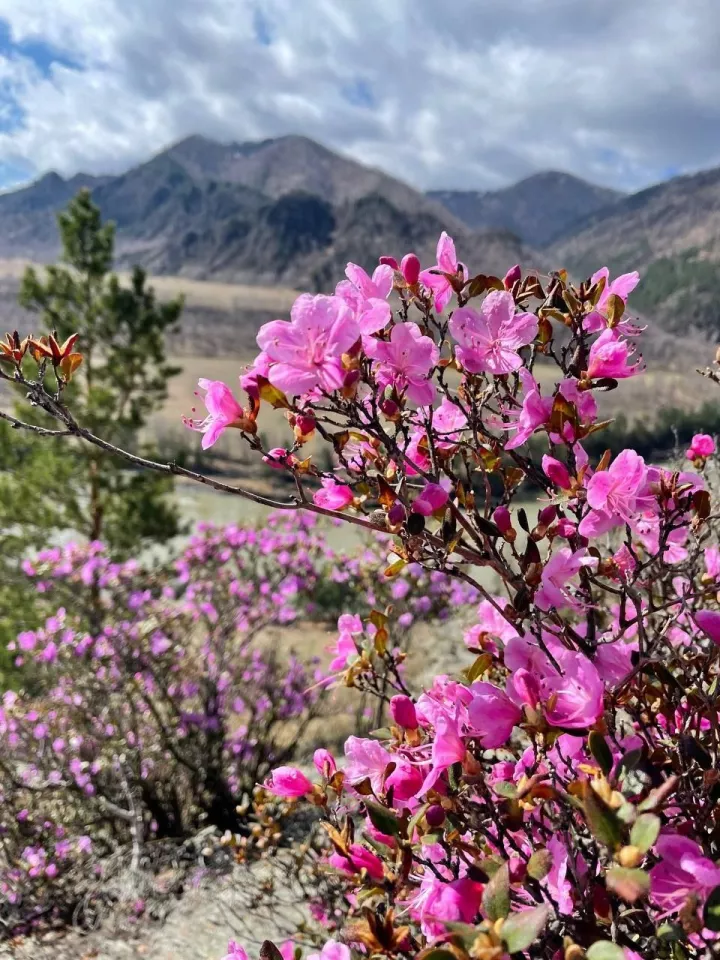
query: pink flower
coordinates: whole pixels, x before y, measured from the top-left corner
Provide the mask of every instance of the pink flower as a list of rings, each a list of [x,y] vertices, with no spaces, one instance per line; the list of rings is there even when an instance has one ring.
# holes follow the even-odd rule
[[[207,417],[201,421],[183,418],[183,422],[186,426],[203,434],[201,445],[203,449],[207,449],[214,444],[227,427],[237,426],[244,417],[245,413],[242,407],[235,399],[231,390],[225,383],[202,378],[197,382],[200,389],[206,391],[203,401],[208,411]]]
[[[413,730],[417,729],[418,724],[417,715],[414,703],[408,696],[400,694],[392,697],[390,701],[390,711],[394,722],[399,726],[405,729]]]
[[[586,728],[595,723],[603,713],[604,685],[595,667],[589,659],[582,654],[564,649],[555,655],[563,674],[559,674],[552,664],[542,678],[540,686],[546,720],[553,726],[571,729]]]
[[[341,511],[352,503],[354,499],[354,495],[352,489],[347,485],[337,483],[333,478],[321,478],[322,489],[315,492],[313,496],[313,500],[315,504],[326,509],[337,511]]]
[[[484,749],[493,749],[504,745],[510,737],[513,729],[522,719],[521,711],[512,701],[503,690],[493,684],[485,682],[475,682],[471,688],[474,696],[468,707],[468,717],[472,735],[478,737]]]
[[[287,766],[275,768],[264,784],[265,788],[277,796],[285,798],[298,798],[312,791],[314,785],[299,769]]]
[[[440,314],[453,296],[453,286],[443,274],[456,276],[461,269],[457,259],[454,242],[444,230],[439,239],[436,252],[437,264],[433,268],[423,271],[420,275],[420,282],[432,292],[436,311]],[[467,272],[462,267],[462,275],[465,280]]]
[[[427,875],[422,882],[420,890],[409,903],[411,914],[420,920],[422,932],[429,938],[437,938],[445,933],[445,923],[458,922],[469,924],[474,921],[479,910],[484,888],[482,884],[465,877],[448,882],[444,882],[432,875]]]
[[[391,320],[391,309],[386,301],[392,290],[394,281],[394,271],[392,267],[382,264],[375,269],[371,278],[363,268],[353,263],[348,263],[346,270],[347,280],[338,284],[334,293],[350,306],[354,313],[362,334],[368,335],[383,329]]]
[[[580,605],[567,589],[566,584],[576,576],[583,567],[597,565],[597,560],[587,554],[586,550],[573,551],[569,546],[555,550],[543,568],[541,578],[541,584],[535,595],[535,602],[540,609],[546,611],[551,608],[560,609],[566,608],[579,609]]]
[[[592,333],[605,329],[607,325],[607,319],[598,311],[603,311],[611,294],[618,296],[625,304],[629,296],[641,279],[636,271],[618,276],[614,281],[610,281],[609,271],[607,267],[603,267],[594,273],[591,278],[591,283],[595,285],[603,276],[606,282],[605,286],[596,305],[596,309],[585,318],[584,327],[587,332]],[[621,326],[628,328],[627,321],[622,321]]]
[[[548,455],[544,455],[542,459],[542,467],[546,475],[554,484],[562,489],[567,490],[571,488],[571,480],[569,472],[566,466],[560,461]]]
[[[372,879],[382,880],[384,876],[384,869],[382,861],[378,856],[359,844],[352,844],[348,849],[348,857],[337,852],[333,853],[328,859],[329,864],[335,868],[349,875],[355,874],[365,870]]]
[[[591,509],[579,526],[579,533],[586,537],[596,537],[616,526],[627,524],[633,525],[643,511],[653,509],[654,501],[647,491],[647,468],[642,457],[632,450],[624,450],[616,457],[607,470],[594,473],[587,485],[587,502]]]
[[[708,610],[700,610],[694,616],[695,622],[700,630],[702,630],[713,643],[720,645],[720,613]]]
[[[466,753],[466,748],[459,732],[459,724],[457,718],[451,718],[445,712],[440,712],[435,720],[434,738],[431,751],[431,767],[418,793],[423,794],[430,790],[446,770],[455,763],[464,760]]]
[[[412,505],[412,512],[417,513],[423,516],[430,516],[445,506],[448,501],[448,493],[440,484],[428,483],[415,499]]]
[[[255,359],[251,367],[248,368],[246,373],[240,376],[240,383],[242,388],[251,398],[258,399],[259,395],[258,377],[268,378],[269,369],[270,363],[265,353],[261,352]]]
[[[436,409],[425,407],[418,409],[418,420],[430,421],[436,450],[444,452],[453,450],[462,437],[462,431],[467,425],[467,419],[461,408],[449,398],[445,397]],[[411,463],[408,467],[408,472],[411,476],[417,473],[416,467],[423,471],[431,468],[431,462],[427,447],[427,432],[424,426],[418,426],[412,433],[405,454]]]
[[[522,360],[517,351],[532,342],[537,334],[538,326],[537,318],[531,313],[515,313],[515,303],[511,293],[504,291],[493,291],[486,296],[479,311],[467,306],[455,311],[448,326],[459,345],[456,350],[457,358],[469,373],[488,372],[497,375],[506,374],[522,367]]]
[[[257,338],[258,345],[265,353],[270,363],[268,378],[275,387],[291,395],[300,395],[318,387],[330,394],[343,386],[345,375],[341,357],[359,340],[360,331],[352,311],[341,297],[303,294],[295,302],[291,310],[291,321],[274,320],[260,328]]]
[[[274,469],[282,470],[289,466],[291,466],[297,462],[297,458],[285,448],[277,447],[270,450],[262,459],[263,462]]]
[[[420,275],[420,261],[416,254],[412,253],[408,253],[403,258],[400,265],[400,271],[408,285],[413,286],[419,281]]]
[[[692,439],[691,444],[687,452],[686,456],[690,459],[706,458],[714,454],[716,450],[715,442],[711,436],[706,434],[695,434]]]
[[[552,398],[543,398],[540,393],[539,385],[528,371],[523,368],[519,374],[525,393],[521,411],[504,411],[509,421],[503,428],[510,431],[515,430],[515,436],[505,444],[507,450],[514,449],[524,444],[537,429],[548,422],[552,413],[553,402]]]
[[[390,341],[370,340],[366,345],[366,353],[375,360],[375,372],[379,384],[383,386],[393,384],[399,393],[406,391],[409,400],[419,405],[431,404],[435,396],[435,387],[428,377],[431,370],[437,365],[439,358],[439,349],[430,337],[423,336],[417,324],[410,322],[396,324],[392,329]]]
[[[586,377],[590,379],[606,378],[621,379],[631,377],[642,371],[642,366],[640,362],[629,366],[628,361],[634,351],[628,341],[622,340],[614,329],[606,329],[590,347]]]
[[[711,860],[704,855],[702,849],[690,839],[678,835],[666,834],[660,836],[655,845],[655,852],[662,860],[650,870],[651,896],[661,909],[669,914],[681,909],[690,895],[694,894],[702,902],[714,888],[720,884],[720,868]]]
[[[307,960],[351,960],[351,954],[349,948],[345,945],[331,938],[323,947],[320,953],[315,953],[307,955]]]
[[[249,960],[248,955],[244,948],[232,939],[228,944],[228,953],[221,960]]]
[[[321,748],[317,748],[313,755],[313,762],[319,773],[327,779],[333,776],[337,769],[337,764],[332,754],[327,749]]]
[[[463,640],[469,648],[497,649],[494,644],[487,642],[491,638],[496,638],[505,643],[518,635],[517,631],[510,621],[505,617],[489,599],[483,599],[477,609],[478,623],[470,628],[464,635]],[[503,608],[506,602],[503,598],[497,598],[497,605]]]
[[[720,579],[720,550],[715,547],[710,547],[705,549],[704,553],[705,565],[708,576],[715,580]]]
[[[334,647],[329,648],[335,655],[328,668],[332,672],[345,669],[350,658],[356,656],[358,652],[355,642],[354,637],[363,634],[363,625],[359,616],[344,614],[339,617],[338,622],[339,635]]]
[[[421,790],[424,778],[418,767],[401,757],[396,756],[394,760],[395,768],[385,781],[385,787],[388,792],[392,789],[393,805],[397,806],[415,798]]]
[[[345,756],[348,761],[345,772],[345,781],[352,786],[359,784],[365,779],[369,779],[374,792],[379,795],[383,792],[385,773],[388,766],[394,759],[391,755],[378,741],[350,736],[346,741],[344,747]]]

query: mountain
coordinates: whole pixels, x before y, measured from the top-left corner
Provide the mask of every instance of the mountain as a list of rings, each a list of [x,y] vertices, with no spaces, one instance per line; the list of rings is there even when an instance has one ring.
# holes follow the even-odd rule
[[[489,192],[442,190],[430,191],[428,195],[444,205],[448,210],[474,230],[485,229],[506,229],[521,237],[524,242],[536,248],[544,247],[573,224],[597,210],[613,204],[623,196],[620,192],[593,184],[567,173],[548,171],[533,175],[507,188]]]
[[[455,237],[460,255],[479,271],[498,273],[519,261],[532,264],[537,258],[507,230],[472,231],[439,203],[390,176],[339,155],[305,137],[291,136],[258,142],[222,144],[197,136],[185,139],[118,177],[89,178],[82,174],[67,181],[52,173],[21,190],[0,195],[0,257],[27,257],[46,261],[58,255],[54,216],[81,185],[88,185],[104,216],[117,222],[118,265],[139,263],[158,273],[235,282],[303,287],[316,290],[329,290],[341,275],[349,258],[371,268],[381,254],[401,255],[412,249],[427,263],[432,263],[438,236],[445,229]]]
[[[614,273],[638,269],[641,275],[641,283],[633,294],[632,306],[666,329],[686,334],[695,332],[720,341],[720,168],[692,175],[677,177],[621,199],[612,206],[596,212],[569,230],[551,246],[546,255],[555,263],[562,264],[579,276],[585,275],[606,263]]]

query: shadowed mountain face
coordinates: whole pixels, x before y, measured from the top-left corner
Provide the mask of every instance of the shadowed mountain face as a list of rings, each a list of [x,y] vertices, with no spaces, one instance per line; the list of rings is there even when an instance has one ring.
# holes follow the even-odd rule
[[[547,252],[549,259],[563,264],[578,274],[586,274],[599,263],[607,263],[613,273],[638,269],[642,281],[633,295],[632,304],[665,329],[686,334],[695,333],[716,341],[720,338],[720,168],[689,176],[678,177],[622,199],[612,206],[596,212],[557,239]]]
[[[592,184],[566,173],[548,171],[531,176],[505,189],[488,192],[443,190],[431,191],[428,195],[437,200],[472,229],[505,229],[514,233],[529,245],[539,248],[545,246],[563,232],[596,210],[610,206],[624,195],[619,192]]]
[[[347,159],[306,138],[291,136],[256,143],[222,144],[197,136],[188,138],[120,176],[97,178],[79,175],[67,181],[52,172],[26,188],[0,196],[0,257],[24,257],[45,261],[57,256],[55,214],[81,186],[88,186],[106,218],[116,221],[119,266],[138,262],[155,272],[237,282],[286,285],[328,290],[340,277],[349,259],[371,268],[382,253],[400,256],[413,248],[427,264],[434,262],[434,248],[443,229],[455,236],[459,254],[480,272],[501,272],[519,261],[533,263],[538,259],[506,230],[474,232],[439,203],[390,176]]]

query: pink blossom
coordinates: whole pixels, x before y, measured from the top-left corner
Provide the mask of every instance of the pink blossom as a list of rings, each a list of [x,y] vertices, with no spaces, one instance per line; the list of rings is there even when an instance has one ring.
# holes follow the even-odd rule
[[[453,718],[441,711],[435,720],[435,733],[431,753],[431,767],[418,793],[424,794],[431,789],[447,769],[455,763],[463,760],[466,754],[466,748],[459,732],[459,725],[457,717]]]
[[[585,318],[584,327],[587,332],[592,333],[605,329],[607,325],[607,319],[598,311],[603,311],[611,294],[618,296],[625,304],[629,296],[641,279],[636,271],[619,276],[611,283],[608,267],[603,267],[594,273],[591,278],[591,283],[595,284],[603,277],[606,282],[605,286],[596,305],[596,309]]]
[[[515,313],[515,303],[511,293],[504,291],[493,291],[486,296],[479,311],[468,306],[455,310],[448,327],[459,344],[456,350],[457,358],[469,373],[489,372],[495,375],[506,374],[522,367],[522,360],[517,351],[532,342],[537,334],[538,326],[537,318],[531,313]]]
[[[267,454],[262,458],[263,462],[272,468],[280,470],[285,469],[297,462],[297,458],[285,448],[279,447],[270,449]]]
[[[720,645],[720,612],[705,610],[700,610],[693,616],[697,625],[713,643]]]
[[[650,870],[651,897],[663,911],[669,914],[681,910],[690,895],[696,895],[701,903],[714,888],[720,884],[720,867],[704,855],[702,849],[693,841],[680,835],[666,834],[660,836],[655,845],[655,852],[661,858],[659,863]]]
[[[358,652],[354,637],[363,634],[363,625],[359,616],[344,614],[339,617],[338,622],[339,635],[334,647],[330,648],[335,655],[329,666],[330,673],[343,670],[347,667],[349,659],[356,656]]]
[[[249,960],[248,955],[244,948],[232,939],[228,944],[228,953],[221,960]]]
[[[242,389],[252,398],[259,399],[259,392],[258,377],[268,378],[270,362],[265,353],[261,352],[257,356],[245,374],[240,376],[240,382]]]
[[[321,478],[322,489],[315,492],[313,496],[313,500],[315,504],[326,509],[337,511],[341,511],[352,503],[354,499],[354,495],[352,489],[347,485],[337,483],[333,478]]]
[[[704,556],[706,571],[708,576],[715,580],[720,579],[720,550],[715,547],[710,547],[705,549]]]
[[[562,489],[567,490],[571,488],[571,480],[569,472],[566,466],[560,461],[548,455],[544,455],[542,459],[542,467],[546,475],[554,484]]]
[[[201,445],[203,449],[207,449],[213,445],[227,428],[237,425],[245,415],[242,407],[235,399],[230,388],[223,382],[201,378],[198,382],[199,389],[206,391],[203,401],[208,411],[207,417],[201,421],[184,417],[183,421],[186,426],[203,434]]]
[[[591,509],[579,526],[580,535],[591,538],[596,537],[616,526],[627,524],[634,525],[642,511],[654,508],[654,501],[647,491],[647,469],[643,458],[632,450],[624,450],[616,457],[607,470],[597,472],[592,475],[587,486],[587,502]]]
[[[500,505],[494,511],[492,517],[496,525],[503,534],[512,529],[512,518],[510,512],[507,507]]]
[[[368,335],[383,329],[391,320],[391,309],[386,301],[392,290],[394,281],[394,271],[392,267],[381,264],[375,270],[371,278],[363,268],[353,263],[348,263],[346,270],[347,280],[338,284],[334,293],[350,306],[354,313],[361,333]]]
[[[631,365],[627,362],[633,353],[633,349],[629,342],[620,338],[614,329],[606,329],[592,344],[589,353],[586,375],[588,379],[608,378],[622,379],[634,376],[642,371],[642,366],[640,362]]]
[[[444,452],[453,450],[462,437],[462,431],[467,425],[467,418],[461,408],[449,398],[445,397],[436,409],[425,407],[418,409],[418,419],[429,420],[433,435],[435,450]],[[411,434],[410,442],[405,452],[410,464],[408,464],[408,475],[414,475],[418,472],[414,467],[428,471],[432,466],[427,446],[427,433],[424,426],[418,426]]]
[[[419,768],[401,757],[394,757],[395,768],[385,781],[385,788],[388,793],[392,790],[393,806],[402,806],[408,801],[414,800],[421,790],[424,778]]]
[[[345,756],[348,762],[345,771],[345,781],[352,786],[359,784],[365,779],[369,779],[373,790],[378,795],[384,791],[384,779],[387,768],[394,758],[378,741],[350,736],[346,741],[344,747]]]
[[[506,602],[503,598],[497,598],[495,604],[488,599],[482,600],[477,609],[478,623],[469,629],[464,635],[464,642],[471,648],[491,649],[487,642],[488,638],[496,638],[505,643],[518,635],[517,631],[510,621],[497,609],[499,605],[502,609]]]
[[[433,293],[435,309],[440,314],[452,297],[454,292],[452,285],[444,274],[455,276],[460,272],[464,280],[468,272],[458,264],[454,242],[444,230],[439,239],[436,252],[437,263],[433,268],[423,271],[420,275],[420,282]]]
[[[412,253],[408,253],[403,258],[400,265],[400,271],[408,285],[413,286],[418,283],[420,276],[420,261],[416,254]]]
[[[509,422],[503,428],[509,431],[516,431],[515,436],[505,444],[507,450],[515,449],[525,443],[536,430],[548,422],[552,413],[553,403],[552,398],[542,398],[539,386],[531,374],[523,368],[519,374],[525,394],[520,411],[504,411]]]
[[[522,717],[521,712],[503,690],[493,684],[485,682],[477,682],[472,685],[473,698],[468,707],[469,724],[472,735],[478,737],[484,749],[493,749],[504,745],[510,737],[513,729],[520,721]]]
[[[555,550],[543,567],[540,586],[535,595],[535,603],[542,610],[570,608],[578,610],[581,606],[568,590],[566,585],[585,567],[597,565],[597,560],[587,554],[585,549],[574,551],[569,547],[564,547]]]
[[[337,769],[337,764],[332,754],[327,749],[321,748],[317,748],[313,755],[313,762],[319,773],[327,779],[333,776]]]
[[[715,440],[710,435],[704,434],[696,434],[693,437],[689,448],[686,455],[690,459],[706,458],[714,454],[716,450]]]
[[[360,331],[352,311],[341,297],[303,294],[295,302],[291,310],[291,321],[275,320],[262,326],[257,337],[258,344],[265,353],[270,363],[268,378],[273,385],[288,394],[299,395],[319,387],[330,394],[343,386],[345,375],[341,357],[359,340]]]
[[[344,856],[338,852],[333,853],[328,859],[329,864],[339,870],[350,875],[366,870],[369,876],[376,880],[382,880],[384,876],[384,870],[382,860],[368,849],[358,844],[352,844],[348,849],[348,855]]]
[[[439,349],[431,338],[422,334],[417,324],[410,322],[396,324],[392,329],[389,342],[373,339],[366,344],[366,352],[375,362],[375,371],[379,384],[386,386],[392,384],[399,393],[406,392],[408,399],[413,403],[423,405],[432,403],[435,395],[435,388],[429,377],[430,371],[437,365],[439,358]]]
[[[589,659],[580,653],[563,649],[556,657],[563,674],[558,673],[552,665],[541,679],[541,695],[545,705],[545,717],[550,724],[557,727],[572,729],[587,728],[597,721],[603,712],[604,686],[596,668]]]
[[[400,694],[392,697],[390,701],[390,712],[395,723],[399,726],[405,729],[413,730],[417,729],[418,724],[417,715],[414,703],[408,696]]]
[[[307,956],[307,960],[351,960],[351,952],[347,946],[333,939],[325,943],[320,953],[312,953]]]
[[[443,508],[448,501],[448,493],[440,484],[428,483],[415,499],[412,505],[412,511],[423,516],[430,516],[439,510]]]
[[[431,874],[423,880],[420,890],[409,903],[411,913],[420,920],[423,933],[430,938],[437,938],[445,933],[445,923],[457,922],[470,923],[474,921],[479,910],[484,888],[482,884],[465,877],[445,883]]]
[[[271,793],[284,798],[298,798],[312,791],[313,787],[312,782],[297,768],[285,766],[276,768],[265,782],[264,786]]]

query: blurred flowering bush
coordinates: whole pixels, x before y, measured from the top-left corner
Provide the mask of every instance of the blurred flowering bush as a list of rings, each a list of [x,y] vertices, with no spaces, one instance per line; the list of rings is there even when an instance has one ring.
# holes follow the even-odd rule
[[[160,472],[181,473],[236,495],[351,522],[393,539],[377,572],[378,582],[418,569],[452,578],[474,591],[478,619],[464,634],[468,665],[459,673],[442,672],[424,690],[412,690],[387,612],[377,605],[363,618],[350,609],[341,618],[329,676],[389,703],[390,719],[370,735],[349,737],[340,763],[328,751],[316,756],[317,776],[280,762],[266,779],[267,792],[291,801],[306,798],[323,812],[329,846],[325,865],[348,884],[343,917],[312,905],[333,932],[319,956],[419,956],[429,960],[505,960],[514,955],[555,960],[715,957],[720,929],[720,748],[717,699],[720,604],[714,437],[695,436],[683,465],[650,465],[632,448],[591,458],[584,445],[608,425],[599,416],[597,397],[644,371],[635,345],[644,329],[626,313],[637,273],[612,279],[606,267],[578,285],[561,270],[544,277],[513,267],[503,279],[469,271],[443,233],[434,265],[423,269],[416,256],[384,257],[371,276],[352,263],[332,296],[300,295],[287,319],[266,324],[257,335],[261,353],[240,379],[242,403],[223,382],[200,381],[208,416],[188,421],[209,447],[231,428],[273,469],[289,474],[295,496],[280,502],[163,464],[126,458]],[[9,376],[70,435],[107,447],[62,402],[67,372],[59,359],[26,377],[21,355]],[[264,449],[257,418],[268,407],[283,411],[289,424],[287,446]],[[324,471],[306,444],[311,438],[333,450],[336,466]],[[517,506],[526,480],[542,491],[536,511]]]
[[[300,659],[287,644],[268,638],[265,628],[287,626],[298,618],[320,616],[315,597],[321,584],[356,577],[360,586],[379,562],[379,552],[367,549],[357,557],[338,556],[327,547],[316,517],[275,515],[261,527],[204,528],[170,566],[148,570],[136,561],[113,563],[100,542],[50,549],[23,565],[44,606],[54,611],[41,630],[21,633],[10,647],[30,693],[5,693],[0,711],[0,791],[2,795],[0,881],[5,929],[10,933],[28,924],[66,915],[89,890],[106,888],[111,873],[151,865],[166,841],[182,842],[207,826],[246,839],[253,791],[274,766],[293,759],[314,716],[327,679],[315,660]],[[415,578],[377,584],[373,592],[356,595],[355,607],[369,609],[394,593],[401,634],[417,614],[443,615],[457,592],[449,578],[435,577],[424,599],[417,592],[425,574],[420,568]],[[271,818],[265,818],[272,838],[279,839]],[[412,598],[404,606],[399,594]]]

